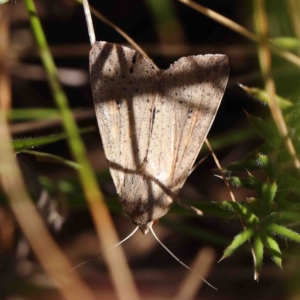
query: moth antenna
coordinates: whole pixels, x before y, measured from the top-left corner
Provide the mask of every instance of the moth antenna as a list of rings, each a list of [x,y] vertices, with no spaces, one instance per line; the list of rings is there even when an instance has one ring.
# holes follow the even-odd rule
[[[136,227],[133,231],[132,233],[131,233],[125,238],[124,239],[113,246],[105,250],[101,253],[92,258],[85,261],[77,265],[68,271],[70,272],[89,262],[103,255],[104,252],[111,250],[116,247],[122,244],[123,243],[135,234],[135,233],[139,228],[140,227]]]
[[[154,232],[153,228],[152,227],[151,225],[150,230],[151,232],[154,237],[167,252],[177,261],[186,268],[191,271],[193,270],[188,266],[185,264],[170,251],[159,239]]]
[[[84,10],[86,20],[88,29],[89,37],[91,45],[93,45],[95,43],[96,39],[93,24],[90,9],[89,5],[88,0],[82,0],[82,2]]]
[[[191,271],[193,271],[190,267],[185,264],[170,251],[159,239],[156,235],[152,227],[153,226],[150,226],[150,230],[152,234],[154,237],[165,250],[178,262],[187,269]],[[202,277],[201,277],[204,282],[211,287],[216,290],[218,289],[212,285]]]

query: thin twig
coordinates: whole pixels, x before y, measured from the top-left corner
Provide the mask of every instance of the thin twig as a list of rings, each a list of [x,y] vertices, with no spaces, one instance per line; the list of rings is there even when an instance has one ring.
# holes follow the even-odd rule
[[[82,2],[84,10],[86,22],[87,22],[88,31],[90,40],[90,44],[93,45],[95,43],[96,39],[94,28],[92,20],[92,18],[89,5],[88,2],[88,0],[83,0]]]
[[[223,180],[229,191],[229,193],[233,202],[236,202],[235,197],[229,184],[223,171],[218,159],[213,150],[207,138],[205,141],[205,142],[209,150],[212,155],[215,162],[221,174]]]

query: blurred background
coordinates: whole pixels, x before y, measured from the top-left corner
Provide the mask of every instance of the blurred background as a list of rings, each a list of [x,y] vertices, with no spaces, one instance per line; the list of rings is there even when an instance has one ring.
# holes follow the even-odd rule
[[[246,119],[245,112],[263,119],[271,119],[268,105],[251,97],[237,84],[264,89],[264,85],[258,58],[257,45],[244,37],[178,1],[166,0],[126,0],[95,1],[90,0],[90,4],[134,39],[161,69],[165,69],[182,56],[211,53],[219,53],[228,55],[230,66],[230,77],[222,103],[208,137],[223,167],[240,160],[262,143],[262,139]],[[202,265],[207,265],[206,279],[219,289],[215,290],[205,284],[198,288],[194,299],[300,299],[299,282],[299,246],[282,242],[283,262],[283,271],[266,255],[263,269],[258,282],[253,280],[253,260],[249,246],[242,247],[232,256],[218,263],[225,249],[241,228],[240,220],[228,218],[228,213],[218,208],[214,203],[230,199],[229,192],[223,181],[214,175],[219,173],[211,155],[189,177],[180,194],[182,201],[193,204],[205,213],[201,217],[176,205],[155,227],[156,234],[173,253],[189,266],[200,256]],[[59,77],[67,96],[83,138],[89,157],[121,240],[135,228],[130,219],[122,212],[108,168],[96,122],[89,78],[89,56],[90,45],[82,6],[74,0],[35,0],[35,5],[58,70]],[[0,5],[1,13],[6,13],[9,20],[9,46],[5,57],[11,82],[12,100],[12,110],[10,116],[10,128],[14,141],[24,145],[32,139],[41,139],[40,145],[33,150],[58,156],[66,160],[73,160],[63,132],[62,124],[57,112],[28,18],[28,14],[23,0],[16,0]],[[100,253],[101,249],[85,199],[75,170],[48,157],[44,159],[28,153],[19,153],[16,157],[33,200],[35,201],[51,234],[74,266]],[[59,292],[40,266],[25,237],[21,232],[2,191],[0,198],[0,283],[1,299],[61,299]],[[150,235],[143,236],[139,231],[123,246],[140,295],[145,299],[174,299],[188,274],[187,270],[175,261]],[[299,4],[297,0],[276,1],[266,0],[265,5],[268,21],[270,38],[287,38],[279,40],[286,49],[299,54]],[[276,93],[294,103],[300,100],[299,68],[277,56],[273,56],[272,69],[276,84]],[[196,2],[213,10],[255,32],[254,21],[253,1],[223,0],[197,0]],[[80,267],[76,270],[99,299],[116,299],[104,260],[100,257]],[[120,34],[97,18],[93,17],[97,40],[131,46]],[[243,188],[233,189],[237,201],[253,196],[253,192]],[[208,151],[205,146],[198,158],[203,157]],[[52,143],[44,138],[53,137]]]

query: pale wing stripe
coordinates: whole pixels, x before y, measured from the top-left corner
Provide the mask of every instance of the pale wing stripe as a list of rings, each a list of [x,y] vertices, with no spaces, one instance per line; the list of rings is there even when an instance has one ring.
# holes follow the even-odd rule
[[[129,48],[103,42],[98,42],[94,44],[90,53],[90,64],[91,80],[97,119],[102,139],[106,157],[110,163],[110,171],[118,192],[123,185],[126,169],[135,170],[140,167],[146,156],[150,137],[151,127],[152,109],[155,97],[155,92],[157,83],[155,70],[147,60]]]

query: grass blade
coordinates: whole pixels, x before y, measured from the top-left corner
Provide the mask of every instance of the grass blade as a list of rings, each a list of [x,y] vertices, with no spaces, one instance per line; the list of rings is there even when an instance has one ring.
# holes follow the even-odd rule
[[[78,171],[79,177],[95,223],[98,236],[102,243],[102,247],[107,249],[118,242],[118,237],[113,225],[113,223],[107,207],[105,203],[103,195],[98,186],[97,180],[89,162],[84,144],[80,137],[78,129],[68,103],[68,100],[59,81],[56,67],[53,59],[34,4],[33,0],[25,0],[25,4],[28,12],[31,25],[40,53],[41,58],[46,71],[51,90],[56,104],[59,109],[63,121],[63,125],[67,135],[70,148],[76,162],[82,166]],[[120,299],[139,299],[132,275],[128,266],[121,246],[115,249],[115,250],[104,255],[116,290]]]
[[[26,153],[31,155],[35,155],[38,161],[49,162],[55,163],[59,163],[65,165],[74,169],[77,170],[80,168],[80,165],[74,162],[63,158],[56,155],[51,154],[42,152],[27,150],[22,150],[24,151],[20,151],[20,153]]]

